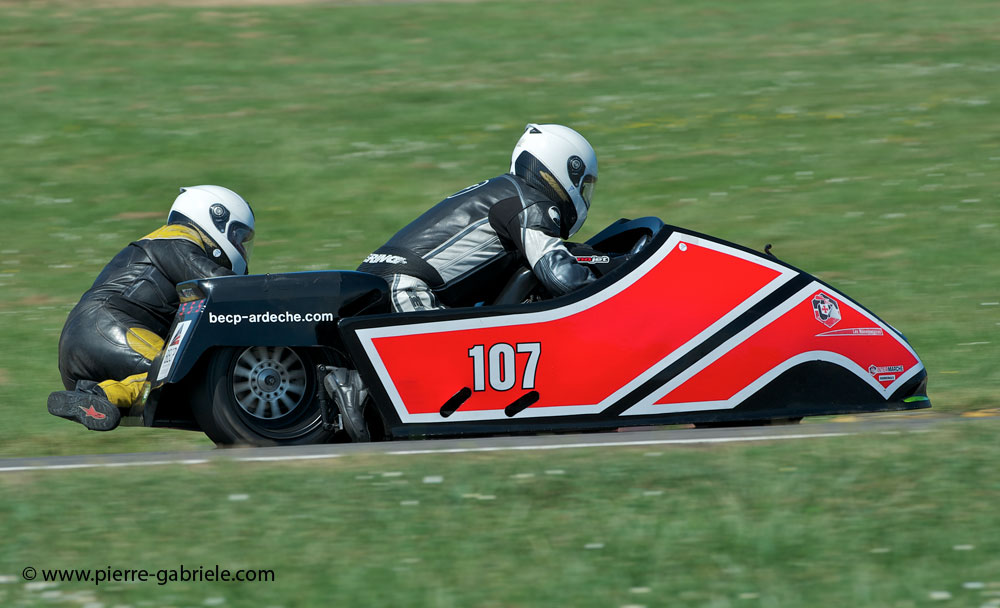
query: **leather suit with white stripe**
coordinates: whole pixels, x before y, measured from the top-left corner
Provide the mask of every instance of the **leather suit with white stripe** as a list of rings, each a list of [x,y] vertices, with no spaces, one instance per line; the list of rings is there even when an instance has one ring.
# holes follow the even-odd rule
[[[570,202],[554,202],[519,177],[511,174],[504,174],[465,189],[443,200],[398,232],[383,246],[367,257],[357,270],[384,276],[396,288],[399,275],[415,278],[427,285],[441,302],[448,306],[470,306],[480,302],[491,302],[519,266],[527,265],[553,297],[569,293],[595,280],[595,274],[588,268],[578,263],[562,241],[576,220],[576,211]],[[415,301],[412,309],[431,308],[435,306],[419,306]]]

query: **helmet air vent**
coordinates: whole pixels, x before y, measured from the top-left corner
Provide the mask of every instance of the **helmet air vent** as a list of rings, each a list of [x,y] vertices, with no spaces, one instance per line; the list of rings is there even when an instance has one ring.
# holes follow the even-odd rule
[[[230,217],[230,212],[225,206],[219,203],[216,203],[210,206],[210,215],[213,223],[220,233],[226,234],[226,226]]]

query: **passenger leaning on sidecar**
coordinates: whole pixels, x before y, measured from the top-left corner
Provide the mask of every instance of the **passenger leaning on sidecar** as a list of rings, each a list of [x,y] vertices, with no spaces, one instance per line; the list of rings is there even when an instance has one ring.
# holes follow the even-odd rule
[[[569,127],[552,124],[529,124],[514,148],[509,172],[469,187],[444,199],[394,235],[388,242],[366,258],[358,270],[383,276],[390,283],[393,309],[398,312],[433,309],[445,306],[469,306],[493,299],[519,267],[527,266],[553,296],[567,294],[595,280],[595,273],[585,265],[579,264],[561,239],[567,239],[578,231],[586,219],[598,173],[596,153],[586,139]]]
[[[254,234],[254,215],[248,203],[239,194],[220,186],[203,185],[183,188],[171,207],[166,225],[128,245],[109,262],[70,314],[64,326],[59,343],[59,368],[66,391],[52,392],[48,399],[48,411],[54,415],[76,421],[93,430],[112,430],[120,423],[120,408],[129,408],[138,397],[152,360],[160,351],[179,304],[176,285],[186,280],[246,273]]]

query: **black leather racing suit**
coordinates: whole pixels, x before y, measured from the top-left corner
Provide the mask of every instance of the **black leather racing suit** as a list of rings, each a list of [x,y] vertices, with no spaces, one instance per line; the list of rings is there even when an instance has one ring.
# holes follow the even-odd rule
[[[92,388],[95,383],[111,380],[120,380],[148,371],[152,359],[159,352],[179,304],[175,285],[186,280],[233,274],[232,270],[214,261],[209,252],[216,248],[211,240],[196,229],[183,225],[166,225],[127,246],[109,262],[69,315],[59,340],[59,368],[66,390]],[[113,390],[103,386],[114,403]]]
[[[398,232],[383,246],[367,257],[357,270],[384,276],[394,288],[399,275],[413,277],[427,284],[440,301],[449,306],[470,306],[482,301],[489,302],[494,299],[518,266],[527,265],[551,294],[556,296],[571,292],[593,281],[596,275],[588,268],[578,263],[561,240],[576,220],[576,212],[569,202],[554,202],[516,175],[504,174],[465,189],[443,200]]]

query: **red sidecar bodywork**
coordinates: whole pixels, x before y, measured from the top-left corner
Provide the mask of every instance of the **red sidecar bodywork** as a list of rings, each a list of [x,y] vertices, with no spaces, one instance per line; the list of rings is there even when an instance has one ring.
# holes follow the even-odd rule
[[[926,373],[920,360],[902,335],[858,304],[813,277],[771,257],[705,236],[661,225],[639,258],[582,292],[544,302],[492,310],[488,307],[344,319],[341,330],[365,381],[376,390],[376,402],[392,434],[433,434],[475,430],[528,430],[532,428],[597,427],[663,423],[762,420],[849,412],[907,409],[930,406],[924,392]]]

